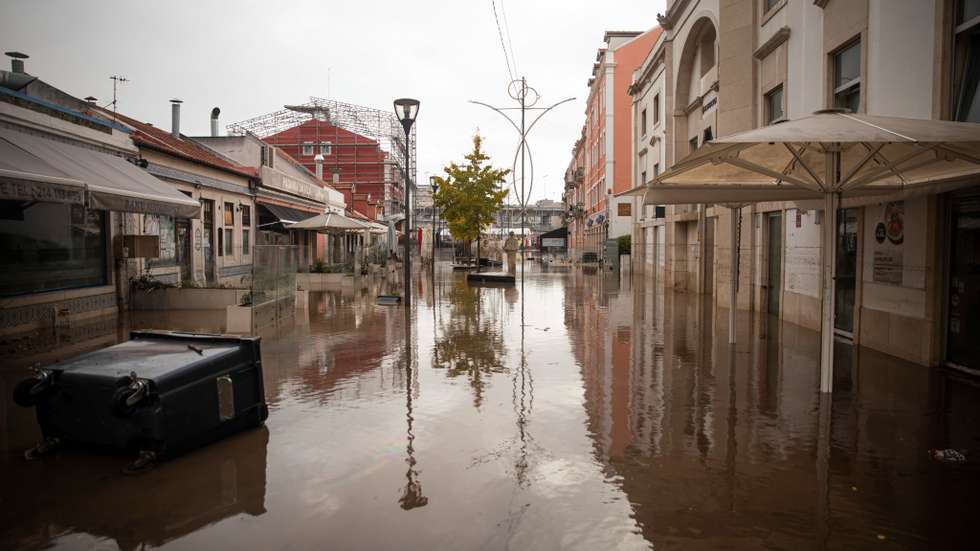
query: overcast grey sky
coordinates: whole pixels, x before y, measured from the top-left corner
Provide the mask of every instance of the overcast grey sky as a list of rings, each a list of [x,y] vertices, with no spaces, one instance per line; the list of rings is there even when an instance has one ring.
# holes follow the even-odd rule
[[[264,1],[4,0],[0,6],[0,48],[28,53],[27,71],[78,97],[97,96],[102,103],[112,100],[111,74],[131,79],[120,91],[119,111],[169,129],[169,98],[183,99],[182,131],[190,136],[208,133],[210,108],[220,106],[223,125],[280,109],[283,104],[307,102],[309,96],[329,96],[333,99],[389,110],[393,98],[405,96],[420,99],[419,180],[469,151],[471,134],[479,127],[495,165],[510,167],[518,134],[493,112],[466,102],[475,99],[499,106],[510,102],[505,89],[509,80],[490,0],[346,0]],[[563,173],[580,130],[591,67],[605,30],[645,30],[656,25],[656,13],[664,11],[664,1],[497,0],[498,14],[503,3],[518,71],[542,94],[542,105],[573,96],[578,99],[551,112],[529,137],[536,168],[536,181],[532,199],[561,197]]]

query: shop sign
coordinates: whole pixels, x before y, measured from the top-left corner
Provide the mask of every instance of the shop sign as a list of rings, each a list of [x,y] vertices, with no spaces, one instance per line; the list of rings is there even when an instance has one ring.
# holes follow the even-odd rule
[[[11,200],[40,201],[79,204],[84,204],[84,187],[66,186],[43,182],[17,181],[0,181],[0,198]]]
[[[874,229],[873,272],[873,282],[893,285],[902,285],[903,269],[904,220],[905,216],[904,201],[885,203],[881,208],[881,215]]]

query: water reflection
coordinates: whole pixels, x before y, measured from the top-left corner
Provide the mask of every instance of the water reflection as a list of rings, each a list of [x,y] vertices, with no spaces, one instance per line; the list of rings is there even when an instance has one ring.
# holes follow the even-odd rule
[[[620,280],[601,273],[538,271],[529,263],[526,283],[509,288],[472,288],[448,271],[413,279],[417,301],[408,318],[404,308],[378,306],[373,298],[391,282],[365,279],[341,289],[310,293],[309,315],[263,333],[263,362],[271,412],[266,431],[247,433],[164,464],[147,476],[133,479],[118,474],[124,459],[71,450],[46,462],[24,463],[19,454],[38,438],[30,412],[12,406],[6,390],[0,396],[0,548],[171,547],[323,548],[364,549],[392,548],[575,549],[714,548],[972,548],[972,520],[980,506],[980,469],[936,464],[925,453],[930,448],[980,449],[980,386],[975,379],[912,365],[876,352],[839,345],[835,395],[820,397],[817,334],[776,320],[739,314],[738,345],[727,344],[727,312],[701,297],[671,293],[639,274]],[[16,367],[0,369],[0,385],[9,389],[34,358],[21,353]],[[113,328],[89,344],[114,341],[126,332]],[[80,338],[64,349],[75,355],[87,347]]]
[[[446,297],[451,313],[440,324],[433,348],[433,368],[444,369],[449,378],[465,377],[472,391],[474,407],[479,409],[483,403],[484,394],[494,375],[508,371],[503,362],[505,351],[504,340],[499,329],[501,323],[499,306],[500,290],[470,287],[462,277],[453,280]]]

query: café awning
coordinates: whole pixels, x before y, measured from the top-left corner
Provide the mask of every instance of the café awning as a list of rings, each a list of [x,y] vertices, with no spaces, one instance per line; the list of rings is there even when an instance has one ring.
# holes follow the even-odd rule
[[[305,220],[316,215],[316,213],[297,209],[280,205],[263,202],[259,202],[258,206],[268,212],[275,221],[264,225],[268,225],[280,223],[286,226]]]
[[[121,157],[6,128],[0,128],[0,139],[39,159],[70,178],[85,184],[88,205],[91,209],[166,215],[181,218],[196,218],[200,211],[200,203],[184,195],[171,185],[154,177]]]
[[[66,174],[6,139],[0,138],[0,199],[27,201],[47,201],[82,205],[85,201],[85,183]]]
[[[826,220],[822,227],[821,392],[831,392],[833,379],[834,291],[837,215],[842,198],[880,196],[883,201],[921,193],[935,193],[977,184],[980,173],[980,124],[853,114],[844,110],[824,110],[809,116],[716,139],[702,147],[650,182],[626,193],[644,196],[644,204],[687,203],[718,203],[732,205],[732,253],[737,250],[734,244],[736,229],[734,210],[739,205],[753,202],[810,199],[822,199]],[[730,341],[734,342],[734,307],[730,313]]]

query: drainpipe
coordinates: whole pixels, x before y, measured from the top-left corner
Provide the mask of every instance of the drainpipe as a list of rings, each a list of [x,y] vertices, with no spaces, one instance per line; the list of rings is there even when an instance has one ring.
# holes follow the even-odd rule
[[[219,127],[218,123],[220,112],[220,107],[214,107],[211,112],[210,122],[211,136],[214,137],[219,137]]]
[[[175,98],[170,100],[172,107],[172,132],[173,137],[180,139],[180,105],[183,101]]]

